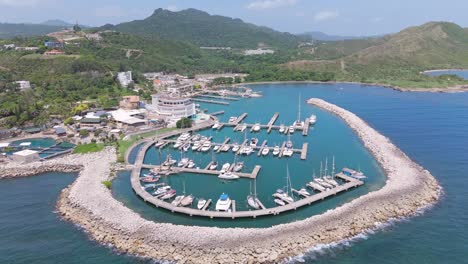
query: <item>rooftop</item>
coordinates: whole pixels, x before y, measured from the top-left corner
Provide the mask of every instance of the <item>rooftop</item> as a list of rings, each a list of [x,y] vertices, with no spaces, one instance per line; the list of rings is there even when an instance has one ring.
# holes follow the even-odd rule
[[[25,150],[24,150],[13,153],[13,155],[22,156],[26,156],[33,155],[38,153],[38,151],[36,151],[27,149]]]

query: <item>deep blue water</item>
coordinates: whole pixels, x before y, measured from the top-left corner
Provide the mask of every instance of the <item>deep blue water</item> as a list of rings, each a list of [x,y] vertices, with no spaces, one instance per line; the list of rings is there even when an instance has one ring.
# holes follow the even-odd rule
[[[297,105],[297,94],[300,90],[304,99],[313,96],[320,97],[351,110],[387,136],[414,160],[429,170],[439,180],[445,191],[444,198],[433,208],[421,216],[397,223],[371,235],[367,239],[351,242],[351,246],[340,246],[312,252],[303,257],[307,263],[468,263],[468,207],[467,203],[468,189],[467,179],[468,163],[468,94],[403,93],[384,88],[353,85],[267,85],[251,86],[264,91],[265,95],[272,93],[293,94],[285,99],[295,109]],[[85,234],[69,223],[60,221],[53,212],[56,199],[61,189],[72,181],[74,177],[64,174],[49,174],[31,178],[0,181],[0,263],[138,263],[138,259],[116,255],[109,249],[98,246],[87,238]],[[202,106],[214,112],[218,106]]]
[[[468,80],[468,70],[440,70],[442,71],[437,71],[425,72],[426,75],[432,76],[451,75],[456,75],[467,80]]]

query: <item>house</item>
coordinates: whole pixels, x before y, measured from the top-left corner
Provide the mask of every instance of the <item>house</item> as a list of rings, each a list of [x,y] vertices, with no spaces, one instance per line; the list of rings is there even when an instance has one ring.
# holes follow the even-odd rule
[[[30,82],[28,81],[23,80],[21,81],[16,81],[16,85],[17,84],[19,89],[22,90],[30,89],[31,87]]]
[[[47,51],[43,54],[47,56],[51,56],[64,55],[65,53],[65,52],[55,49],[54,49],[50,51]]]
[[[251,55],[259,55],[274,54],[275,52],[274,50],[268,49],[264,49],[258,48],[260,49],[252,50],[246,50],[244,51],[244,55],[250,56]]]
[[[66,130],[62,127],[60,126],[56,126],[54,127],[55,131],[55,134],[58,136],[66,136],[67,134]]]
[[[129,110],[120,109],[110,112],[111,115],[113,120],[114,120],[118,123],[120,127],[136,127],[144,125],[147,123],[147,120],[140,118],[144,115],[145,111],[146,110]]]
[[[139,109],[140,103],[140,97],[138,96],[124,96],[120,102],[119,105],[122,109],[128,110]]]
[[[86,117],[80,120],[80,127],[91,127],[93,128],[101,126],[101,124],[103,121],[99,118],[94,118]]]
[[[16,45],[14,44],[7,44],[3,45],[4,49],[14,49]]]
[[[128,87],[132,82],[133,84],[132,73],[131,71],[126,71],[128,72],[119,72],[117,78],[117,79],[119,83],[122,87]]]
[[[99,33],[89,33],[91,34],[86,34],[85,37],[89,40],[93,40],[97,41],[101,40],[102,37],[101,37]]]
[[[23,163],[27,163],[39,160],[39,152],[37,151],[32,150],[28,149],[24,149],[26,150],[19,151],[12,154],[12,159],[17,162]]]
[[[153,82],[153,86],[154,88],[158,88],[162,87],[162,81],[158,79],[154,79]]]
[[[61,42],[55,41],[45,41],[44,44],[47,48],[57,49],[58,48],[63,48],[64,46],[65,45]]]
[[[29,128],[24,128],[21,130],[29,134],[34,134],[39,133],[43,130],[41,128],[37,127],[27,127]]]

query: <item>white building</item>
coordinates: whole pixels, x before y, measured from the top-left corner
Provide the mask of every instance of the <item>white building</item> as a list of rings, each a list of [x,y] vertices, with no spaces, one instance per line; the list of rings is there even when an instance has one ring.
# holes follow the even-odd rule
[[[192,92],[193,90],[194,85],[192,84],[179,84],[181,85],[176,85],[168,87],[167,90],[168,93],[182,94],[185,93]]]
[[[126,87],[128,87],[132,82],[133,84],[132,74],[131,70],[126,72],[119,72],[117,78],[121,86]]]
[[[113,111],[109,112],[109,113],[114,120],[118,123],[120,127],[126,126],[127,127],[136,127],[144,125],[147,123],[147,120],[142,119],[137,117],[145,116],[144,115],[146,110],[130,110],[120,109]]]
[[[15,47],[15,50],[18,51],[35,51],[39,50],[39,47]]]
[[[31,87],[30,82],[28,81],[21,80],[23,81],[16,81],[16,85],[17,84],[19,89],[21,90],[30,89]]]
[[[173,121],[178,120],[184,117],[190,117],[196,114],[196,109],[195,104],[191,98],[177,97],[168,95],[156,94],[152,96],[152,103],[150,107],[151,110],[163,118],[167,120],[171,120]]]
[[[25,150],[19,151],[12,154],[12,159],[17,162],[24,163],[32,162],[39,159],[39,153],[36,151],[27,149]]]
[[[244,51],[244,55],[248,55],[246,56],[253,55],[259,55],[274,54],[275,52],[274,50],[268,49],[258,49],[254,50],[246,50]]]

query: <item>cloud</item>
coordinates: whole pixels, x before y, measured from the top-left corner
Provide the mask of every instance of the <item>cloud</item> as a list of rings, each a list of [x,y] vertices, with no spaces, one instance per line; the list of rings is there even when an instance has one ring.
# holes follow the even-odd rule
[[[315,14],[314,19],[315,21],[320,22],[329,20],[334,19],[338,17],[339,17],[339,12],[335,11],[322,11]]]
[[[175,5],[170,5],[165,8],[170,11],[175,12],[179,10],[177,6]]]
[[[106,7],[99,7],[94,9],[94,15],[97,17],[107,17],[105,18],[114,17],[122,17],[127,15],[127,12],[122,8],[118,6],[108,6]]]
[[[253,10],[258,10],[271,9],[288,6],[292,6],[296,4],[299,0],[257,0],[248,4],[247,8]]]
[[[45,2],[51,2],[47,0],[24,0],[0,0],[0,6],[15,7],[34,7]]]

